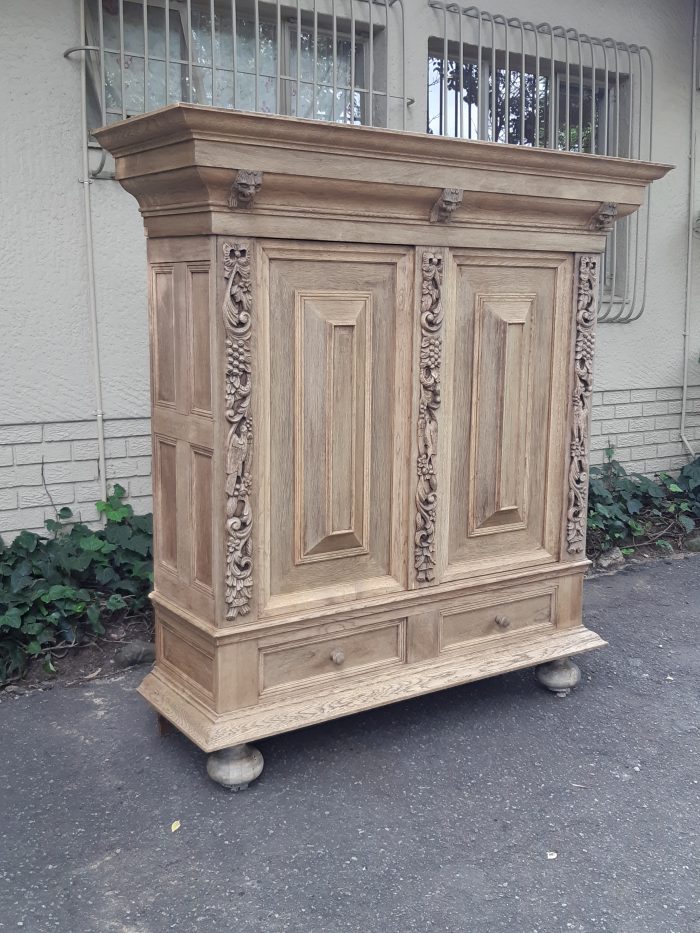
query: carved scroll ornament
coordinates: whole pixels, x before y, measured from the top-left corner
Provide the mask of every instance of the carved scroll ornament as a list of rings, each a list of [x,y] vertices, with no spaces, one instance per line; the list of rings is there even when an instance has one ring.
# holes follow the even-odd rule
[[[598,301],[598,279],[599,257],[595,255],[580,255],[578,270],[572,425],[570,452],[567,527],[567,548],[570,553],[584,552],[586,531],[588,475],[588,436],[592,387],[592,373],[595,336],[594,332]]]
[[[461,204],[463,200],[463,189],[457,188],[444,188],[440,196],[436,201],[432,208],[429,219],[431,223],[446,222],[450,220],[457,209]]]
[[[252,517],[250,497],[253,436],[251,410],[251,336],[253,303],[251,269],[247,245],[239,242],[223,244],[224,264],[224,275],[227,282],[223,306],[226,348],[225,377],[225,418],[229,425],[226,441],[226,618],[230,621],[249,612],[252,589]]]
[[[422,276],[420,318],[421,328],[419,409],[418,414],[418,444],[415,535],[414,540],[414,563],[418,584],[431,583],[435,577],[435,530],[437,503],[437,481],[436,468],[438,424],[437,413],[441,401],[440,374],[442,343],[441,333],[443,320],[442,292],[443,260],[440,255],[426,250],[422,256]]]
[[[249,209],[253,207],[255,199],[262,185],[263,173],[260,171],[254,171],[242,169],[237,172],[231,188],[229,199],[229,205],[232,209],[245,208]]]

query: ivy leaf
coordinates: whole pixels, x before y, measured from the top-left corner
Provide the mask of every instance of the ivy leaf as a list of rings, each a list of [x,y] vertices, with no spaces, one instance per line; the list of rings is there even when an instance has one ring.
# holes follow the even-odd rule
[[[147,556],[150,552],[151,548],[151,538],[141,534],[139,535],[134,535],[129,543],[129,547],[134,551],[143,556]]]
[[[33,553],[35,550],[40,540],[39,536],[31,532],[26,531],[22,531],[17,538],[18,545],[29,553]]]
[[[77,590],[72,586],[60,585],[52,585],[41,597],[41,601],[45,603],[54,602],[57,600],[75,598]]]
[[[126,607],[127,604],[123,597],[115,593],[110,596],[105,603],[105,607],[111,611],[115,611]]]
[[[92,534],[80,540],[80,546],[84,551],[94,552],[101,551],[104,543],[97,535]]]
[[[10,576],[10,590],[14,595],[26,587],[31,580],[31,567],[28,561],[22,561],[12,572]]]
[[[678,521],[687,533],[692,532],[695,528],[695,524],[694,520],[687,515],[683,514],[679,514],[677,518]]]
[[[641,511],[642,505],[641,501],[635,498],[630,498],[627,503],[627,509],[630,514],[633,515],[637,514]]]
[[[0,626],[5,626],[12,629],[20,629],[22,622],[22,614],[18,607],[12,607],[0,617]]]

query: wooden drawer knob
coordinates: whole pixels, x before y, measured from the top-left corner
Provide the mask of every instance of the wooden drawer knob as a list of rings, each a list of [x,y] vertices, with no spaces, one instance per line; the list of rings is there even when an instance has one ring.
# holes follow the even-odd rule
[[[495,617],[495,623],[500,629],[505,630],[509,628],[511,624],[510,619],[505,616],[499,615]]]
[[[339,648],[334,648],[330,655],[330,658],[333,663],[339,666],[343,664],[345,659],[345,655],[343,650]]]

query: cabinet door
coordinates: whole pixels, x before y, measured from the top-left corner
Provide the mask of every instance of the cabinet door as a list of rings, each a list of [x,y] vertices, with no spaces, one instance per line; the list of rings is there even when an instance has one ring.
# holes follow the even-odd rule
[[[447,391],[445,400],[448,485],[446,564],[443,577],[510,569],[522,565],[558,560],[560,548],[564,481],[564,456],[568,407],[567,378],[570,358],[572,258],[564,255],[456,253],[450,271],[454,289],[446,326]]]
[[[406,250],[315,244],[310,246],[267,243],[261,246],[262,293],[267,295],[259,358],[269,397],[260,414],[267,424],[260,479],[262,494],[261,513],[269,527],[263,532],[263,610],[278,611],[311,607],[334,601],[402,589],[406,584],[407,459],[411,345],[411,256]]]

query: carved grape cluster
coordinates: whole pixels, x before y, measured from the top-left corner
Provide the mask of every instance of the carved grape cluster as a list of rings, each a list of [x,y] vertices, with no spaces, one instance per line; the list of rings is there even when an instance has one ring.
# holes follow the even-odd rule
[[[424,338],[422,349],[423,364],[433,369],[439,368],[441,356],[442,341],[440,337],[432,337],[428,338]]]
[[[577,347],[579,354],[588,358],[592,356],[595,342],[595,337],[593,333],[589,331],[581,331],[578,336]]]
[[[250,372],[250,352],[244,341],[235,341],[227,340],[228,359],[230,370],[230,374],[235,378]]]

